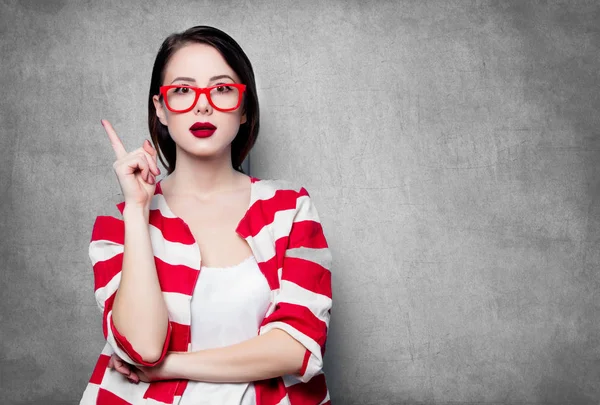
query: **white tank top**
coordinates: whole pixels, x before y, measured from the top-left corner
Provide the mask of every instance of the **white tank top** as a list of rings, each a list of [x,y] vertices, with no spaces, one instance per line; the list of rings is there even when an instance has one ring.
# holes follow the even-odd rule
[[[191,351],[227,346],[242,342],[257,336],[259,327],[269,306],[271,290],[254,257],[250,256],[237,265],[221,268],[202,266],[191,300]],[[179,405],[256,405],[255,391],[253,383],[209,383],[190,380],[183,394]]]

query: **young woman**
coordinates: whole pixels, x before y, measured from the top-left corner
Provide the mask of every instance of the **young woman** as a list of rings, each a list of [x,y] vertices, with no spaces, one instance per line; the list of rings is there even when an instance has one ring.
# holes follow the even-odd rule
[[[331,306],[331,257],[316,209],[306,189],[282,180],[263,180],[244,174],[241,165],[256,140],[259,128],[259,106],[251,63],[237,43],[224,32],[208,26],[198,26],[168,37],[160,48],[153,68],[149,96],[149,128],[153,146],[146,140],[141,148],[128,153],[109,122],[102,120],[116,156],[113,166],[125,200],[117,205],[122,217],[98,216],[93,227],[89,250],[94,272],[96,300],[103,313],[103,332],[107,341],[81,400],[81,404],[217,404],[224,405],[329,404],[329,395],[322,370]],[[159,181],[158,157],[167,169],[167,176]]]

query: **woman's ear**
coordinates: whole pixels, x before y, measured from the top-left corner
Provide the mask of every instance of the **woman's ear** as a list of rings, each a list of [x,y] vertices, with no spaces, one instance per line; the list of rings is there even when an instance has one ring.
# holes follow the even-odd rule
[[[245,111],[241,117],[240,124],[243,124],[247,122],[247,119]]]
[[[158,95],[154,95],[153,98],[153,102],[156,110],[156,114],[159,120],[163,125],[167,126],[167,124],[166,113],[162,103],[160,102],[159,97]]]

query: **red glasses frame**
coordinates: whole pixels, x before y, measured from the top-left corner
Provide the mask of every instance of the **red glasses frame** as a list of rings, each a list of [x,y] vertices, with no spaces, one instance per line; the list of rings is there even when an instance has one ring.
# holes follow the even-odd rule
[[[237,83],[222,83],[220,84],[203,88],[187,85],[169,85],[161,86],[159,89],[162,96],[165,101],[165,104],[170,111],[180,113],[184,113],[192,110],[197,103],[201,94],[205,94],[210,105],[215,109],[219,111],[226,112],[235,110],[240,107],[242,99],[243,93],[246,89],[246,85]],[[210,95],[210,90],[221,87],[235,87],[239,92],[238,102],[235,107],[227,109],[223,109],[216,106],[213,102]],[[195,91],[195,96],[194,101],[188,109],[182,110],[176,110],[171,108],[168,103],[167,91],[173,88],[187,88]]]

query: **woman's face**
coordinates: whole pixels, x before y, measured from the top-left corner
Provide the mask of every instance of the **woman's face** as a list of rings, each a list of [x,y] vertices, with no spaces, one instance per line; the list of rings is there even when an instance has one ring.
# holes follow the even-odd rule
[[[161,123],[167,127],[172,138],[178,147],[195,156],[210,157],[219,156],[226,151],[237,134],[240,124],[246,123],[246,115],[242,114],[243,108],[243,103],[234,111],[224,112],[214,109],[207,100],[206,94],[201,94],[193,109],[184,113],[172,112],[159,101],[158,95],[153,96],[154,103],[157,115]],[[208,87],[223,83],[240,83],[240,79],[218,51],[210,45],[199,43],[193,43],[183,47],[173,54],[165,69],[164,78],[162,85],[178,84],[199,87]],[[210,137],[200,138],[194,136],[190,129],[197,122],[202,123],[210,123],[216,127],[215,131]]]

